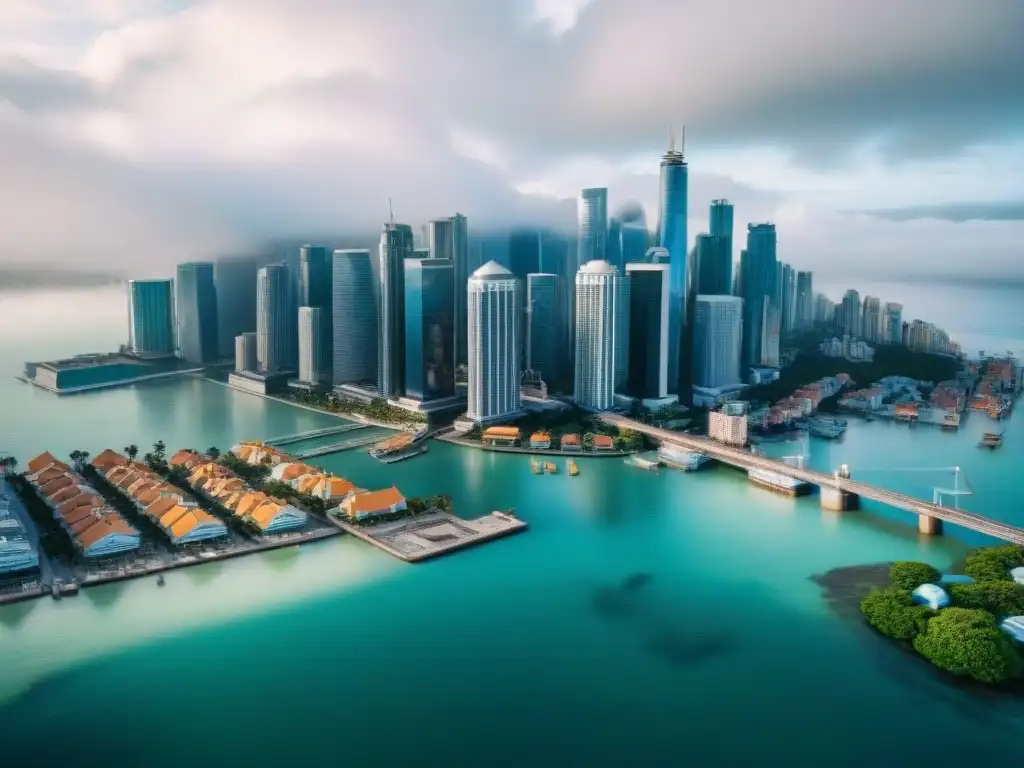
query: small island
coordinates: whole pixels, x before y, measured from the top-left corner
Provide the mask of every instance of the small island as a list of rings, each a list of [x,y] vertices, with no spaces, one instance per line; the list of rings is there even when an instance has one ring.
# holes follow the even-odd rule
[[[896,562],[889,569],[889,586],[874,589],[860,602],[860,610],[869,625],[882,635],[905,645],[936,666],[952,674],[992,686],[1004,686],[1024,677],[1024,586],[1014,579],[1024,573],[1024,548],[1012,545],[978,549],[965,559],[964,576],[944,576],[929,564],[914,562]]]

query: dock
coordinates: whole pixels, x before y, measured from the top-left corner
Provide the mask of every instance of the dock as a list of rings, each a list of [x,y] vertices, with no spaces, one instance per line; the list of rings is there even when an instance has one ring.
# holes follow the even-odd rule
[[[354,438],[347,441],[332,444],[294,453],[294,458],[303,461],[312,458],[345,451],[379,442],[380,436],[372,436],[370,437]]]
[[[324,428],[271,438],[263,440],[263,443],[267,445],[277,447],[322,437],[345,433],[369,428],[374,425],[359,423],[356,423]]]
[[[465,520],[446,513],[437,512],[367,527],[358,526],[330,516],[331,522],[339,528],[405,562],[417,563],[527,530],[528,524],[506,512],[494,511],[489,514],[473,520]]]

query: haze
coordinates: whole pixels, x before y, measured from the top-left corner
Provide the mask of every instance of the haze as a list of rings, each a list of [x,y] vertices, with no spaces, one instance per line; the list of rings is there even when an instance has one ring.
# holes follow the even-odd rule
[[[654,223],[659,157],[667,144],[668,123],[687,123],[691,236],[706,228],[708,201],[726,196],[736,204],[736,223],[772,219],[779,227],[779,258],[825,277],[1024,277],[1024,55],[1024,4],[1011,0],[911,0],[868,4],[842,0],[627,0],[9,0],[3,0],[0,17],[0,265],[61,265],[157,274],[179,261],[254,249],[268,239],[376,229],[393,197],[396,218],[414,224],[460,210],[475,229],[525,223],[572,225],[571,207],[557,204],[584,186],[609,186],[611,210],[630,197],[640,201]]]

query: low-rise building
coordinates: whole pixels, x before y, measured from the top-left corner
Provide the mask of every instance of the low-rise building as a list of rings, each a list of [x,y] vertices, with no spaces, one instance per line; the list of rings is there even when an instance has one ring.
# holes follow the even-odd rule
[[[615,444],[613,438],[607,435],[595,435],[593,441],[593,446],[595,451],[610,451],[615,449]]]
[[[271,470],[271,477],[292,487],[299,493],[321,499],[327,507],[335,506],[356,489],[353,483],[305,463],[294,461],[277,463]]]
[[[722,411],[713,411],[708,414],[708,432],[710,439],[730,445],[741,446],[746,445],[748,438],[748,417],[743,415],[731,415]]]
[[[375,491],[366,491],[352,494],[343,501],[340,507],[341,511],[352,521],[359,521],[398,513],[407,509],[406,499],[395,486]]]
[[[228,469],[214,462],[206,462],[193,468],[187,480],[191,487],[217,502],[234,516],[255,526],[262,534],[267,535],[300,529],[306,525],[307,519],[306,513],[282,500],[259,491],[255,491]]]
[[[581,451],[581,441],[579,435],[574,433],[569,433],[561,436],[560,441],[560,446],[563,451]]]
[[[506,426],[494,426],[484,430],[482,436],[482,442],[493,445],[514,446],[520,439],[521,434],[519,428]]]
[[[530,447],[538,449],[548,449],[551,445],[551,437],[549,433],[545,432],[536,432],[531,435],[530,442]]]

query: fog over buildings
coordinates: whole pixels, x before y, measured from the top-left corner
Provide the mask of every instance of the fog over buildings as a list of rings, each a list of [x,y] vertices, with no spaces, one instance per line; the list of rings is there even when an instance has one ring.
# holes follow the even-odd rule
[[[734,204],[737,230],[750,221],[773,221],[778,227],[780,256],[797,268],[842,279],[868,273],[884,278],[991,274],[1024,279],[1024,184],[1016,170],[1024,161],[1024,58],[1016,31],[1024,27],[1024,5],[996,0],[956,3],[915,0],[869,8],[843,0],[689,3],[666,0],[386,0],[315,0],[299,5],[266,0],[136,0],[127,4],[87,0],[44,9],[17,0],[0,5],[0,265],[55,265],[165,275],[176,262],[267,251],[270,240],[325,241],[344,248],[370,247],[393,198],[396,218],[416,226],[456,210],[466,214],[476,231],[527,223],[573,227],[573,210],[562,203],[587,186],[609,188],[608,211],[638,199],[652,228],[656,219],[658,159],[665,149],[668,123],[686,122],[691,246],[712,198],[727,198]],[[403,39],[382,57],[382,41]],[[679,29],[694,31],[678,46]]]

